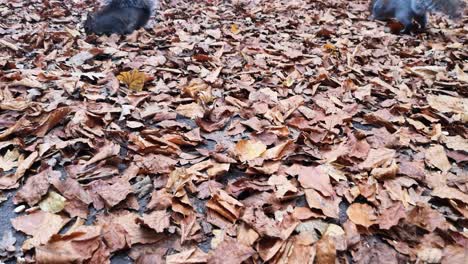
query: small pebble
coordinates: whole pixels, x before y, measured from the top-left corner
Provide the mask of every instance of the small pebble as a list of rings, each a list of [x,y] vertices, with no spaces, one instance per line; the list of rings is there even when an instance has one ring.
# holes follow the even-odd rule
[[[14,209],[14,212],[18,214],[19,213],[23,212],[26,208],[26,207],[25,205],[21,205],[17,207]]]

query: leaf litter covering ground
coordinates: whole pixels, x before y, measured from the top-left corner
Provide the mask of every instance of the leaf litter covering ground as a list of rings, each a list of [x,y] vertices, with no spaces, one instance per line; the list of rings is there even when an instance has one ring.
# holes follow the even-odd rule
[[[114,254],[127,255],[137,263],[351,263],[466,263],[468,240],[467,109],[468,61],[466,16],[458,25],[439,17],[432,17],[429,32],[416,36],[400,36],[384,33],[384,24],[368,21],[367,1],[163,1],[156,17],[147,28],[124,38],[85,36],[80,25],[95,1],[0,1],[0,105],[1,111],[0,154],[2,200],[17,205],[12,223],[14,230],[2,226],[0,258],[39,263],[109,263]],[[26,239],[17,242],[18,234],[26,234]]]

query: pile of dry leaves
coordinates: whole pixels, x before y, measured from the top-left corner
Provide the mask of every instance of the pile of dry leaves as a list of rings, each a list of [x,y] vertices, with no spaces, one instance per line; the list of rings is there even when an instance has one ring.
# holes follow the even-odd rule
[[[139,263],[415,263],[466,263],[468,243],[468,128],[468,78],[467,21],[453,22],[433,15],[429,31],[417,36],[399,36],[384,32],[385,24],[368,20],[367,1],[248,0],[218,1],[163,0],[155,17],[146,28],[126,37],[85,36],[81,24],[97,1],[0,0],[0,187],[9,209],[2,209],[2,215],[14,214],[10,225],[0,226],[0,259],[36,263],[109,263],[123,255]]]

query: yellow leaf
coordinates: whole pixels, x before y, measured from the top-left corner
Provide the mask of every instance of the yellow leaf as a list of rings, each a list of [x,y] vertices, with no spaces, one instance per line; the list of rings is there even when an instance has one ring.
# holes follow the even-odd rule
[[[236,24],[232,24],[231,27],[231,32],[234,34],[238,34],[240,33],[240,29],[238,25]]]
[[[211,248],[215,249],[224,239],[225,234],[225,230],[217,229],[216,229],[212,231],[212,232],[214,236],[211,241]]]
[[[51,191],[45,199],[39,203],[39,207],[40,207],[42,211],[53,213],[57,213],[61,211],[62,211],[65,206],[66,199],[58,193]]]
[[[289,75],[286,79],[285,81],[284,79],[283,85],[289,88],[290,87],[294,84],[295,80],[290,76]]]
[[[236,153],[239,158],[242,162],[252,160],[259,157],[264,153],[266,149],[266,145],[263,143],[259,141],[247,140],[241,140],[236,144],[235,151]]]
[[[120,73],[117,77],[118,80],[127,85],[128,88],[135,91],[142,91],[146,80],[146,74],[142,72],[137,71],[139,70],[133,69],[135,70]]]

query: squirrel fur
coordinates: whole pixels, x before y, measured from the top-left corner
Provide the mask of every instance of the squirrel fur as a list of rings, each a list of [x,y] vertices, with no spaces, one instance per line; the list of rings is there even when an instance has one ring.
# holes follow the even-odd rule
[[[88,34],[94,33],[98,35],[104,34],[109,35],[114,33],[122,35],[129,34],[138,29],[146,25],[152,14],[155,3],[155,0],[108,0],[104,2],[104,7],[96,12],[88,15],[84,25],[85,31]]]
[[[370,8],[371,8],[372,16],[376,19],[381,20],[396,19],[404,26],[403,33],[409,33],[415,28],[414,19],[419,24],[419,28],[423,30],[426,27],[428,18],[428,13],[432,11],[440,12],[448,16],[453,19],[459,18],[463,15],[463,11],[466,6],[465,0],[372,0]]]

